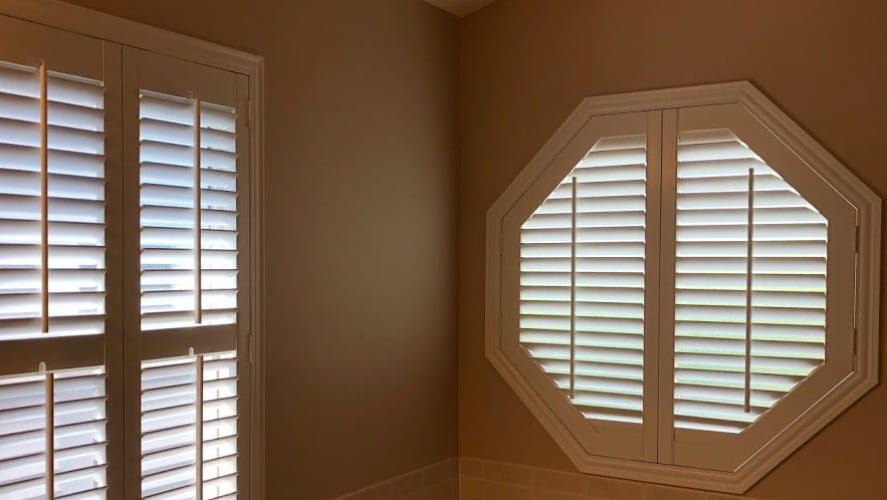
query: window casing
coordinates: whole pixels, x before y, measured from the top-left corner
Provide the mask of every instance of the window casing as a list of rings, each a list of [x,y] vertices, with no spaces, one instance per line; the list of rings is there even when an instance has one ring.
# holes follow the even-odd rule
[[[261,492],[252,478],[262,473],[252,454],[261,441],[252,422],[259,404],[257,391],[258,277],[253,251],[259,229],[253,210],[258,172],[252,100],[258,89],[256,59],[71,6],[43,9],[24,5],[0,8],[0,175],[0,387],[0,496],[14,498],[248,498]],[[158,109],[145,102],[154,97],[173,105]],[[62,29],[70,26],[84,31],[83,35]],[[177,58],[160,54],[175,48]]]
[[[744,491],[837,414],[873,386],[876,377],[877,283],[867,278],[877,269],[881,201],[747,82],[586,99],[488,212],[486,355],[582,471],[586,472],[733,492]]]

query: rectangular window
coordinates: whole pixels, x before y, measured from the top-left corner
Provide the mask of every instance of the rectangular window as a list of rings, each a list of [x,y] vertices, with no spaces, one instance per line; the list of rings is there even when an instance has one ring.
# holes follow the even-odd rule
[[[249,496],[250,359],[247,354],[251,321],[250,264],[250,134],[247,127],[249,76],[0,15],[0,202],[0,498],[124,498],[211,499]],[[15,33],[16,43],[4,43],[9,33]]]

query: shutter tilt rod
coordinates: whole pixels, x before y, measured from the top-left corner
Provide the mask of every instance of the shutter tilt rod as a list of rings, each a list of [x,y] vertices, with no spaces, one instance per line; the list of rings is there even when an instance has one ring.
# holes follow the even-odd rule
[[[746,273],[746,308],[745,357],[744,403],[744,409],[746,413],[751,412],[751,360],[752,338],[752,302],[753,272],[754,210],[754,178],[755,170],[752,166],[748,171],[747,227],[747,250]]]
[[[570,280],[571,278],[570,297],[570,386],[569,390],[571,399],[575,399],[575,376],[576,354],[576,275],[577,239],[577,178],[572,175],[571,186],[571,262]]]
[[[50,499],[55,498],[54,492],[55,488],[54,465],[55,446],[54,439],[55,424],[54,417],[54,374],[51,372],[46,372],[44,376],[45,407],[45,477],[46,497]]]
[[[195,486],[196,500],[203,500],[203,446],[204,436],[203,421],[204,405],[203,401],[204,383],[204,357],[202,354],[197,356],[196,363],[196,393],[195,408],[196,412],[195,425]]]
[[[48,202],[48,79],[46,62],[43,62],[39,68],[40,88],[40,150],[41,168],[40,172],[41,192],[41,242],[40,246],[41,256],[41,333],[49,333],[49,273],[48,242],[49,230],[48,213],[49,209]]]
[[[194,99],[194,203],[194,267],[195,315],[195,324],[202,324],[202,247],[201,190],[201,99]]]

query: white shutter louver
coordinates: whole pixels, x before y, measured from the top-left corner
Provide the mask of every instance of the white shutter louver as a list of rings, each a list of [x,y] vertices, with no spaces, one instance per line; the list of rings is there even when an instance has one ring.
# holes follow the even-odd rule
[[[237,296],[237,193],[236,116],[233,109],[192,100],[188,101],[143,91],[140,101],[141,220],[142,328],[148,330],[200,324],[231,324],[236,322]]]
[[[165,500],[202,498],[206,500],[237,497],[237,383],[236,358],[233,352],[223,353],[144,362],[142,370],[142,494],[144,498]]]
[[[46,498],[49,488],[54,492],[53,498],[105,499],[106,479],[106,451],[105,376],[101,368],[62,371],[53,373],[6,377],[0,380],[0,498],[31,499]],[[52,464],[52,474],[46,475],[48,464]]]
[[[0,67],[0,279],[0,338],[14,338],[44,333],[69,335],[98,334],[104,331],[104,136],[103,89],[101,83],[52,73],[45,70],[6,65]]]
[[[682,131],[679,135],[677,181],[674,414],[676,428],[735,433],[743,431],[825,361],[827,222],[817,210],[728,129]]]
[[[643,367],[646,197],[646,134],[602,138],[521,227],[520,278],[520,342],[562,392],[589,419],[641,424],[643,411]]]

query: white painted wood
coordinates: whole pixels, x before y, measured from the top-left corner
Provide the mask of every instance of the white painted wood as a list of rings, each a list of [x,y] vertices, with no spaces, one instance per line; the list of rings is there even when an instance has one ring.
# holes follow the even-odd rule
[[[674,357],[675,279],[675,259],[662,257],[658,279],[658,290],[659,314],[657,318],[659,337],[656,342],[658,362],[658,407],[659,411],[658,432],[658,463],[668,465],[673,463],[674,426],[673,401],[675,362]],[[661,204],[659,208],[660,222],[660,238],[659,247],[662,256],[674,256],[676,245],[676,209],[678,110],[666,108],[663,112],[662,129],[662,150],[660,196]]]
[[[58,62],[61,69],[76,65],[85,67],[81,56],[56,57],[81,44],[79,36],[86,35],[92,39],[83,43],[100,45],[104,40],[210,66],[244,75],[248,100],[246,104],[249,150],[244,156],[248,161],[249,194],[246,198],[249,208],[244,214],[249,223],[248,241],[250,250],[248,280],[248,290],[241,290],[250,297],[246,322],[248,330],[242,345],[247,347],[242,353],[250,359],[248,382],[250,396],[246,405],[250,408],[249,421],[249,491],[239,491],[242,497],[259,499],[264,498],[264,389],[263,280],[263,155],[263,60],[259,56],[119,18],[55,0],[0,0],[0,15],[68,31],[69,42],[47,44],[45,54]],[[100,358],[102,352],[91,347],[81,350],[71,345],[63,359],[50,352],[43,357],[60,368]],[[126,330],[138,332],[138,279],[128,281],[126,294],[137,298],[121,306],[126,317],[135,317],[135,323],[128,322]],[[44,43],[28,34],[35,30],[26,26],[21,30],[6,30],[15,34],[15,43],[6,44],[7,48],[26,47],[29,39],[38,44]],[[137,498],[140,493],[137,473],[126,478],[127,491],[111,498]],[[132,360],[141,355],[140,343],[131,338],[126,341],[126,354],[120,357]],[[138,373],[129,372],[125,391],[138,391]],[[138,421],[138,401],[135,406],[126,409],[127,421]],[[139,463],[138,449],[127,454],[127,462]],[[92,71],[99,76],[104,69],[100,59]],[[137,107],[137,97],[123,95],[123,103],[135,102]],[[134,242],[132,237],[123,245],[138,248],[137,234]],[[115,150],[109,143],[106,155],[120,151],[119,140]],[[109,479],[120,481],[116,472],[109,472]],[[41,341],[32,346],[44,350],[45,342]],[[110,320],[115,316],[109,312],[109,325],[120,324]],[[32,349],[31,344],[21,344],[22,349]],[[67,346],[70,342],[63,340],[59,346]],[[139,175],[136,171],[134,181],[137,185]],[[116,302],[108,300],[109,309]],[[133,220],[138,224],[138,212]],[[3,365],[11,369],[14,365]]]
[[[784,433],[799,426],[808,413],[830,404],[819,400],[841,385],[845,378],[853,373],[853,297],[855,270],[854,239],[856,211],[842,196],[817,175],[812,175],[806,163],[780,141],[769,129],[765,128],[740,103],[696,107],[679,110],[678,127],[680,131],[728,128],[760,156],[821,212],[829,222],[827,303],[826,362],[779,401],[776,405],[739,435],[682,429],[674,431],[674,465],[734,471],[743,468],[751,455],[755,456],[752,462],[786,447]]]
[[[563,180],[598,141],[606,136],[615,136],[645,134],[648,122],[647,113],[626,113],[595,117],[589,119],[532,183],[527,188],[520,198],[509,208],[503,219],[501,265],[505,271],[502,275],[501,301],[504,305],[500,319],[503,331],[512,333],[502,337],[500,346],[504,353],[519,370],[543,403],[553,408],[587,453],[638,460],[643,458],[643,425],[598,420],[590,421],[556,388],[552,379],[540,369],[539,364],[529,356],[525,347],[519,342],[519,306],[520,228],[523,223]]]
[[[662,271],[661,250],[663,229],[667,229],[667,224],[663,226],[661,209],[666,157],[663,147],[666,132],[664,119],[670,111],[649,111],[647,115],[647,168],[646,191],[646,224],[644,314],[644,428],[643,459],[648,462],[657,462],[659,453],[658,425],[662,417],[659,396],[661,389],[659,376],[661,357],[657,355],[662,336],[660,323],[657,319],[662,316],[659,298],[662,290],[660,276]]]
[[[486,332],[486,356],[582,472],[734,493],[744,492],[877,383],[881,212],[881,199],[747,81],[587,98],[583,101],[487,211]],[[833,219],[836,233],[829,235],[831,241],[853,240],[856,223],[859,227],[858,267],[854,279],[856,300],[851,309],[836,303],[836,308],[850,314],[856,326],[856,336],[846,320],[841,320],[842,329],[833,333],[843,338],[834,342],[828,362],[766,416],[775,423],[753,427],[733,451],[717,449],[725,443],[710,442],[709,436],[684,434],[675,438],[685,443],[681,456],[706,456],[725,465],[723,471],[605,457],[589,453],[579,437],[584,431],[575,427],[568,412],[541,397],[539,389],[527,381],[535,376],[528,373],[527,356],[514,349],[516,335],[507,299],[514,285],[513,268],[503,264],[503,256],[509,253],[507,233],[515,231],[515,218],[508,216],[515,206],[525,202],[524,196],[551,166],[593,117],[610,114],[728,104],[741,107],[754,119],[735,125],[767,152],[769,163],[781,172],[784,164],[786,178]],[[660,372],[670,372],[664,381],[666,393],[673,368],[673,359],[660,358]],[[845,248],[830,249],[830,254],[842,263],[853,259]],[[660,434],[659,462],[670,462],[668,447]],[[659,421],[672,412],[667,403],[659,406]],[[845,354],[851,342],[857,355],[848,364]],[[663,144],[663,161],[675,153]],[[663,178],[663,196],[674,188]],[[663,238],[667,238],[667,224],[661,228]],[[839,279],[835,288],[847,288]],[[671,129],[677,130],[676,115]],[[659,262],[666,270],[670,264]]]

